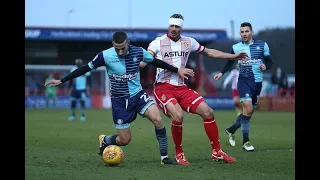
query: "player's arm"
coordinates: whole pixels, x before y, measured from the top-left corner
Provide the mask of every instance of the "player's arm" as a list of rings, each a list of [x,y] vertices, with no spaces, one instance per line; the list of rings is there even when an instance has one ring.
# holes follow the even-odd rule
[[[225,64],[223,68],[220,72],[220,73],[224,74],[226,72],[230,70],[233,65],[235,61],[233,60],[228,60]],[[230,54],[235,54],[233,48],[232,48],[230,52]]]
[[[205,48],[203,52],[203,54],[211,58],[221,59],[225,59],[230,61],[231,60],[237,60],[238,56],[237,56],[234,54],[227,53],[214,49]]]
[[[263,61],[266,67],[266,70],[270,69],[272,67],[273,63],[273,62],[270,55],[270,51],[269,47],[267,43],[265,43],[264,50],[264,59]]]
[[[153,57],[155,56],[149,51],[145,51],[147,50],[143,49],[143,61],[139,64],[142,64],[144,66],[148,64],[151,64],[157,67],[164,69],[166,69],[172,72],[178,73],[179,69],[178,68],[171,65],[163,61]]]
[[[232,54],[223,52],[215,49],[210,49],[203,46],[198,43],[194,38],[190,38],[191,42],[191,51],[199,53],[202,53],[207,56],[211,58],[223,59],[230,60],[235,60],[239,57],[235,54]]]
[[[104,58],[102,52],[101,52],[97,55],[96,55],[94,59],[87,64],[80,67],[75,70],[68,75],[61,79],[61,83],[63,83],[72,79],[76,78],[85,74],[93,69],[95,69],[102,66],[105,66],[105,63]]]

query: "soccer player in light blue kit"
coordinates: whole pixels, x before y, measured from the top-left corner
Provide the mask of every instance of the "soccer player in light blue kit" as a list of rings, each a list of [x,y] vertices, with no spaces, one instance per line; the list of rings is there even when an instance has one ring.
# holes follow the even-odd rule
[[[233,125],[232,125],[225,130],[229,138],[229,143],[231,146],[235,146],[235,133],[238,128],[242,128],[243,141],[242,146],[244,150],[249,151],[253,151],[254,147],[249,140],[250,120],[258,101],[262,86],[263,76],[263,71],[270,69],[273,63],[270,57],[270,52],[268,44],[266,42],[259,40],[253,40],[253,33],[251,24],[249,22],[245,22],[241,24],[240,33],[242,41],[232,46],[231,53],[246,52],[250,58],[249,60],[245,62],[240,60],[238,61],[239,69],[239,75],[238,82],[237,86],[242,106],[242,112],[236,119]],[[215,75],[214,79],[217,80],[221,78],[225,72],[227,72],[233,65],[234,61],[228,60],[225,65],[221,72]]]
[[[193,76],[194,74],[193,70],[185,68],[181,68],[179,69],[164,62],[158,59],[154,59],[153,55],[142,48],[130,45],[125,32],[115,32],[112,41],[114,47],[108,49],[101,52],[90,62],[86,65],[80,67],[67,76],[60,80],[51,80],[46,82],[45,86],[49,85],[56,86],[62,83],[82,75],[91,70],[102,66],[106,67],[111,86],[111,96],[113,120],[118,133],[113,135],[106,135],[102,134],[98,137],[99,141],[99,154],[102,155],[104,149],[109,145],[126,146],[131,140],[131,134],[130,125],[136,118],[138,113],[139,114],[146,117],[154,124],[156,137],[157,138],[161,157],[161,164],[177,164],[177,162],[168,158],[168,144],[166,130],[161,118],[159,110],[155,103],[142,89],[140,81],[140,66],[143,67],[140,63],[144,62],[152,64],[160,68],[167,69],[178,74],[179,76],[187,79],[187,76]]]
[[[80,102],[81,109],[81,113],[80,120],[82,121],[86,120],[85,112],[86,110],[86,101],[88,89],[87,88],[87,79],[89,82],[90,78],[88,78],[91,74],[92,73],[88,72],[87,73],[74,79],[69,82],[69,87],[71,90],[71,116],[70,116],[67,118],[71,121],[75,120],[75,112],[77,104],[77,102]],[[75,60],[75,63],[77,67],[72,68],[71,71],[71,72],[75,70],[83,65],[83,60],[78,58],[78,59]]]

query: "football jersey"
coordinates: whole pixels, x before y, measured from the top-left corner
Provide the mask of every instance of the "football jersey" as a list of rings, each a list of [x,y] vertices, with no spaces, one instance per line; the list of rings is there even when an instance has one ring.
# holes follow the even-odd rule
[[[205,47],[199,44],[194,38],[183,36],[176,42],[171,39],[166,34],[160,37],[159,37],[154,40],[149,44],[148,51],[152,53],[156,58],[165,61],[165,62],[178,68],[185,68],[186,64],[187,64],[188,58],[191,52],[195,52],[199,53],[203,51]],[[163,82],[178,86],[184,85],[184,79],[182,78],[176,73],[161,68],[157,68],[156,77],[156,82]]]

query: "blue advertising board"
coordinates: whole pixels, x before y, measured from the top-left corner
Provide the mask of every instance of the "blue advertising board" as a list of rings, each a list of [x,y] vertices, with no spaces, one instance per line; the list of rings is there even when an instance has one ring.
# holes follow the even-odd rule
[[[25,96],[25,108],[46,108],[46,101],[45,96]],[[56,108],[70,108],[71,103],[70,98],[70,96],[57,96],[56,101]],[[92,106],[92,102],[90,97],[87,97],[86,106],[87,108],[91,108]],[[77,107],[80,107],[80,103],[77,103]],[[52,102],[50,102],[51,108],[52,106]]]
[[[216,97],[204,97],[205,100],[210,107],[215,110],[230,110],[235,108],[234,103],[232,97],[220,97],[214,96]]]
[[[119,31],[118,29],[90,29],[70,28],[66,29],[50,28],[25,27],[25,39],[46,40],[78,40],[85,41],[83,40],[102,41],[112,41],[112,36],[114,32]],[[225,30],[183,30],[182,35],[188,36],[193,38],[200,42],[209,41],[216,41],[227,40],[227,34]],[[167,30],[163,29],[157,30],[148,29],[150,30],[123,30],[128,36],[131,41],[151,41],[160,36],[167,33]]]

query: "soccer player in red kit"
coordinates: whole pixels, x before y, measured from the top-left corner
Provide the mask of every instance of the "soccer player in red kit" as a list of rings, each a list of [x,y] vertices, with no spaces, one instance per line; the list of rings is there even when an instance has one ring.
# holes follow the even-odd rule
[[[235,161],[236,159],[226,154],[220,147],[218,129],[212,110],[205,101],[203,97],[193,90],[189,89],[185,84],[183,79],[176,74],[160,68],[157,68],[157,72],[154,91],[155,98],[159,106],[167,116],[172,119],[171,130],[176,151],[176,159],[179,164],[184,165],[190,164],[185,157],[182,145],[182,133],[183,111],[200,115],[203,119],[205,131],[210,141],[212,148],[212,160],[223,160],[228,163]],[[169,19],[169,24],[168,33],[160,37],[158,37],[149,44],[148,51],[153,54],[156,58],[164,61],[178,68],[182,68],[186,66],[188,58],[191,52],[203,53],[209,57],[221,59],[246,60],[248,55],[245,53],[230,54],[213,49],[208,49],[201,45],[193,38],[180,35],[183,25],[184,17],[179,14],[174,14]]]
[[[239,74],[239,66],[237,63],[236,68],[233,69],[225,79],[223,83],[223,88],[224,90],[231,81],[232,87],[232,96],[237,113],[237,115],[241,114],[242,110],[240,101],[239,94],[237,87],[237,85]],[[225,73],[224,68],[221,73]]]

